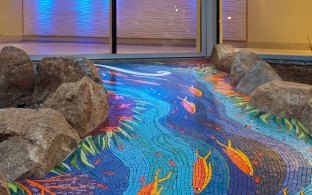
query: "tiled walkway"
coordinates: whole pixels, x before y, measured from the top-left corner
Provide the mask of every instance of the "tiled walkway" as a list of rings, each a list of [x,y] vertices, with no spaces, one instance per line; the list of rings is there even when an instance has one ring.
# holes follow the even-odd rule
[[[83,140],[78,149],[44,178],[35,178],[10,184],[12,194],[59,194],[127,194],[170,194],[185,195],[198,193],[203,194],[229,195],[258,194],[312,194],[312,158],[311,137],[306,134],[300,122],[290,119],[283,118],[262,112],[249,106],[247,97],[235,92],[229,83],[227,75],[212,68],[206,60],[182,60],[132,62],[101,62],[98,67],[105,86],[108,90],[110,107],[110,116],[108,124],[102,126],[92,131],[91,135]]]

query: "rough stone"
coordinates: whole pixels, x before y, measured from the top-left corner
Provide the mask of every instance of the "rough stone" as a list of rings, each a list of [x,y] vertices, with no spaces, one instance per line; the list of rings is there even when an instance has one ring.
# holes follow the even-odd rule
[[[300,119],[302,115],[305,106],[312,97],[312,86],[304,84],[282,81],[275,80],[259,86],[255,90],[251,95],[250,105],[259,109],[265,112],[270,113],[276,114],[282,116],[291,118]]]
[[[4,174],[3,176],[3,173],[0,172],[0,194],[3,195],[10,195],[10,192],[8,188],[8,183],[6,178]]]
[[[49,57],[41,60],[37,65],[37,71],[36,84],[35,91],[33,96],[37,103],[41,103],[62,84],[66,82],[77,82],[85,76],[89,77],[90,79],[99,84],[103,84],[98,74],[96,66],[89,60],[85,58],[69,57]]]
[[[33,104],[31,97],[34,90],[35,82],[35,74],[32,63],[28,55],[22,50],[18,48],[10,46],[6,46],[1,50],[0,55],[0,108],[16,107],[19,102],[25,104],[26,108]]]
[[[227,54],[220,59],[215,63],[216,68],[220,71],[221,71],[229,73],[231,72],[231,68],[234,60],[234,54],[236,53],[230,53],[228,54]]]
[[[308,132],[312,137],[312,99],[310,99],[310,100],[306,105],[303,111],[301,118],[301,120],[300,120],[305,126],[308,130],[307,134]]]
[[[18,48],[10,46],[6,46],[1,50],[0,55],[0,88],[6,92],[13,92],[20,93],[23,91],[33,92],[35,84],[35,71],[34,73],[32,62],[26,52]]]
[[[227,55],[228,54],[230,54],[236,51],[234,49],[231,45],[222,44],[218,44],[214,46],[212,51],[211,54],[210,59],[212,63],[216,65],[220,59]]]
[[[249,95],[255,90],[258,86],[274,80],[282,80],[280,77],[271,66],[267,63],[263,61],[255,61],[250,67],[248,71],[245,75],[240,81],[236,88],[237,91],[244,94]]]
[[[108,110],[107,95],[102,85],[97,84],[87,77],[82,78],[84,79],[74,83],[64,83],[57,89],[55,93],[51,94],[41,107],[50,108],[58,111],[62,113],[73,128],[77,130],[81,137],[86,136],[89,132],[91,130],[95,128],[106,120],[108,115]]]
[[[230,80],[232,85],[236,86],[245,75],[248,71],[251,65],[255,63],[257,61],[262,61],[262,59],[255,53],[247,51],[240,51],[234,53],[233,57],[230,74]]]
[[[47,173],[64,159],[72,151],[77,147],[80,140],[78,133],[70,126],[62,114],[52,109],[41,109],[37,110],[31,109],[25,109],[9,108],[1,110],[0,115],[0,169],[8,178],[11,181],[18,179],[23,179],[33,177],[37,178],[44,177]]]

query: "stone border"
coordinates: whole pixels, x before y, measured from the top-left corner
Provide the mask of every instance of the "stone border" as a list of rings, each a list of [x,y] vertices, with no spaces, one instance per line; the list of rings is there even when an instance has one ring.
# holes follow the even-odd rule
[[[230,75],[231,84],[235,87],[235,90],[246,95],[251,96],[249,103],[252,106],[266,113],[273,113],[280,116],[301,120],[306,127],[303,128],[307,130],[308,134],[312,135],[312,114],[311,103],[309,104],[312,100],[312,86],[310,85],[292,82],[283,81],[270,64],[298,65],[307,66],[312,66],[312,61],[280,60],[269,59],[265,60],[255,53],[247,51],[241,51],[235,52],[233,46],[222,44],[218,44],[214,46],[211,55],[211,60],[218,70],[228,72]],[[301,113],[305,110],[304,114]]]

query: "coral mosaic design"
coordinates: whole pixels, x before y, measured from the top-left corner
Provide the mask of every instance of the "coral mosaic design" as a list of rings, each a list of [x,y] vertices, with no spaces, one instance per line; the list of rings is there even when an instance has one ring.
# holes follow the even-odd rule
[[[8,184],[12,194],[47,194],[100,194],[116,195],[121,194],[185,195],[200,194],[234,195],[251,194],[312,194],[312,140],[304,126],[299,121],[262,112],[248,105],[249,97],[237,93],[230,84],[226,73],[219,72],[206,59],[195,59],[187,60],[176,60],[124,62],[120,61],[98,63],[98,68],[109,96],[109,121],[90,132],[90,135],[84,138],[77,149],[55,168],[44,178],[33,178]]]

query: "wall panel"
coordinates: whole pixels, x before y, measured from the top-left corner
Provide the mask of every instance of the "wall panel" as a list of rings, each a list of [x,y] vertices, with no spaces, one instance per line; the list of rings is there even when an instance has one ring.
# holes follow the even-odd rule
[[[223,40],[228,41],[246,41],[247,39],[247,4],[246,0],[222,0],[222,22]]]
[[[91,37],[108,37],[109,31],[109,0],[24,0],[24,35],[29,36],[54,36]],[[140,0],[120,0],[118,3],[118,25],[119,29],[118,34],[118,38],[157,38],[180,39],[196,39],[196,0]]]
[[[29,36],[65,36],[88,37],[104,37],[108,35],[109,31],[109,0],[24,0],[24,35]]]

